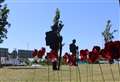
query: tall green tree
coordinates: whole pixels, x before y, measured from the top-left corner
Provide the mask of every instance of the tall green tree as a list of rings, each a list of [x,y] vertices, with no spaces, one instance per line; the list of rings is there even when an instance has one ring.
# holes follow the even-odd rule
[[[112,26],[111,21],[112,20],[108,20],[107,23],[106,27],[104,31],[103,33],[102,31],[102,34],[104,38],[105,43],[109,42],[110,40],[111,42],[114,37],[113,34],[119,30],[114,30],[111,32],[110,30]]]
[[[4,0],[0,0],[0,43],[1,43],[5,40],[3,39],[7,39],[7,34],[8,30],[7,30],[9,26],[10,28],[10,24],[7,19],[8,19],[8,14],[10,10],[8,8],[6,4],[2,4],[4,3]],[[1,54],[0,56],[0,67],[1,65]]]
[[[2,5],[2,4],[4,1],[5,0],[0,0],[0,43],[2,43],[5,38],[6,40],[7,36],[7,31],[8,33],[7,28],[11,26],[10,25],[7,20],[8,18],[8,14],[10,10],[8,9],[6,4]]]

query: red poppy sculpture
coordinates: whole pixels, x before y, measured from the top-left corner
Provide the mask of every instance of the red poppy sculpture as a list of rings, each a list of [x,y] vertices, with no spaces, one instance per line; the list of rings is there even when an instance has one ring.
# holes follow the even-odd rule
[[[105,56],[109,56],[111,58],[108,60],[119,59],[120,57],[120,41],[109,41],[111,42],[107,42],[105,45],[105,49],[104,47],[105,53],[104,52]]]
[[[42,58],[45,54],[46,50],[43,46],[39,51],[36,49],[33,51],[32,55],[34,59],[35,63],[37,63],[38,64],[40,60],[41,58],[42,60]]]
[[[47,53],[46,59],[51,62],[57,61],[58,57],[57,51],[56,53],[53,49],[51,52]]]

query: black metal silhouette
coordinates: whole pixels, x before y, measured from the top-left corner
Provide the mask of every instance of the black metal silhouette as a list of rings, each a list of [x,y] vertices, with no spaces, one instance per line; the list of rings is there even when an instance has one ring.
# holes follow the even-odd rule
[[[62,41],[63,39],[61,35],[60,34],[61,31],[64,25],[63,25],[61,20],[59,20],[60,18],[60,12],[58,8],[57,7],[56,14],[53,21],[54,23],[51,27],[51,31],[46,32],[46,36],[45,41],[46,39],[46,45],[49,46],[50,46],[51,50],[53,50],[57,53],[58,53],[60,49],[60,53],[59,58],[56,62],[53,63],[53,70],[57,70],[55,69],[59,70],[60,68],[61,57],[62,51]]]
[[[77,54],[78,46],[75,45],[76,41],[74,38],[72,42],[69,46],[70,52],[71,52],[74,58],[73,57],[74,62],[73,60],[73,65],[77,66],[77,60],[76,56]]]

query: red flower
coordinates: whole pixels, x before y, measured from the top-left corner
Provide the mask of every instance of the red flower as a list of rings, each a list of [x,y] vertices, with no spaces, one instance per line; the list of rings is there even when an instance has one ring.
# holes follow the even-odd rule
[[[46,50],[43,46],[41,50],[42,51],[41,55],[42,53],[44,55],[46,51]]]
[[[69,56],[69,64],[72,65],[76,66],[76,56],[77,55],[73,54]]]
[[[107,51],[105,53],[105,57],[107,60],[111,60],[112,59],[112,55],[111,52]]]
[[[53,49],[50,53],[47,53],[47,59],[52,62],[57,60],[58,58],[58,56],[57,51],[56,53]]]
[[[105,48],[104,48],[107,54],[108,51],[111,55],[111,59],[119,59],[120,57],[120,41],[115,41],[113,42],[112,40],[111,42],[107,42],[105,45]]]
[[[88,61],[89,63],[93,63],[97,62],[98,58],[99,60],[99,55],[93,51],[89,53],[89,57]]]
[[[83,50],[80,50],[80,60],[82,61],[86,61],[87,59],[87,51]]]
[[[36,49],[35,49],[32,54],[33,57],[37,56],[38,52]]]
[[[64,57],[63,55],[63,59],[66,65],[67,63],[68,65],[69,59],[69,54],[67,53],[65,53]]]
[[[42,58],[43,54],[42,55],[42,50],[39,50],[38,52],[38,56],[37,54],[38,58]]]
[[[45,48],[42,48],[42,49],[38,51],[38,56],[37,54],[38,58],[42,58],[45,54]]]

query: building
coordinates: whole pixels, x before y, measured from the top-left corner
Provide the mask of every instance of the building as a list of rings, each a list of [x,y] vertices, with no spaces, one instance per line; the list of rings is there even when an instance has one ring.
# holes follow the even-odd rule
[[[33,59],[32,54],[33,51],[31,50],[24,50],[22,49],[14,50],[10,53],[8,52],[8,48],[0,48],[0,66],[1,64],[4,65],[24,65],[22,64],[30,59]]]
[[[23,50],[19,49],[18,52],[18,57],[21,58],[32,58],[32,52],[34,51],[30,50]]]
[[[0,48],[0,57],[8,57],[9,53],[8,50],[8,48]]]
[[[7,61],[9,53],[8,50],[8,48],[0,48],[0,62],[1,64],[5,64],[6,60]]]

